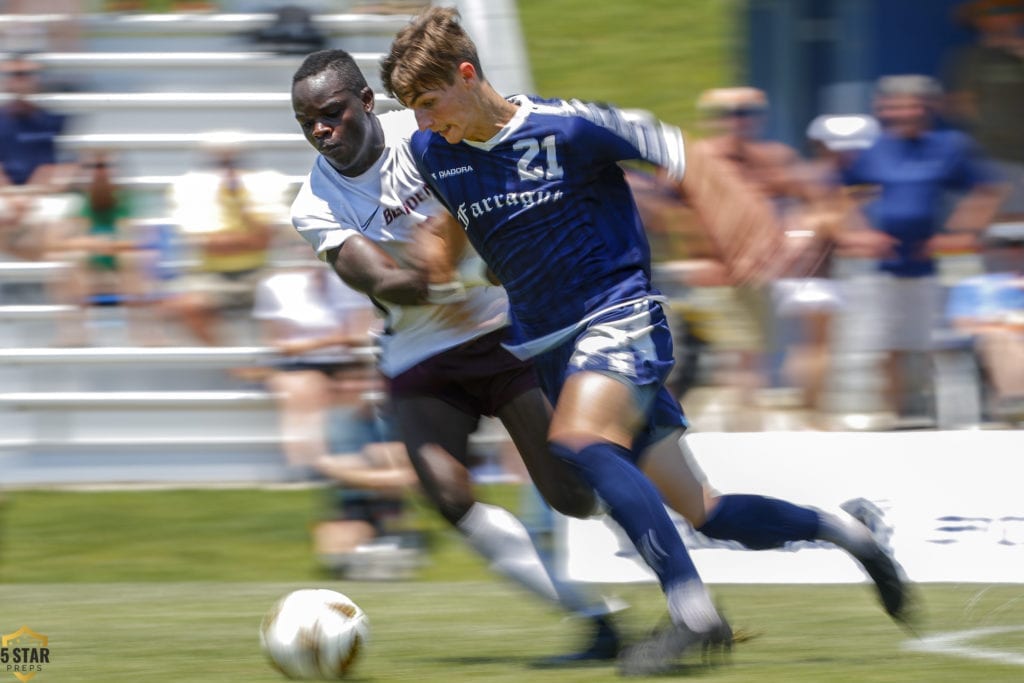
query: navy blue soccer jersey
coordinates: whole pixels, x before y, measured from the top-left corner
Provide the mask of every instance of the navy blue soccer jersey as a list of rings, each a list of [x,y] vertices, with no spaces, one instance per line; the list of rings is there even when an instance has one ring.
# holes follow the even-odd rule
[[[681,131],[646,117],[630,116],[614,108],[572,101],[546,100],[517,96],[509,99],[520,107],[514,116],[494,137],[485,142],[465,141],[452,145],[433,132],[420,131],[411,138],[413,156],[424,178],[467,232],[470,242],[504,285],[509,295],[513,331],[512,348],[525,344],[532,354],[557,341],[559,333],[569,333],[588,317],[607,308],[654,294],[650,279],[650,249],[632,196],[617,161],[641,158],[667,168],[673,176],[680,179],[685,165]]]

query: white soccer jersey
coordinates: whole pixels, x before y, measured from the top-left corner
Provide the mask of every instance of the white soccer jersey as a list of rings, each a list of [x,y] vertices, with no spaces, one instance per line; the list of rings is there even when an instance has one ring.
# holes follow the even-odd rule
[[[378,244],[401,264],[406,262],[405,254],[413,238],[413,231],[420,222],[444,209],[421,178],[409,152],[408,140],[417,127],[411,110],[386,113],[379,117],[385,135],[385,149],[380,159],[361,176],[350,178],[339,173],[320,155],[292,205],[292,224],[321,257],[353,235],[360,234]],[[482,278],[467,283],[467,300],[457,304],[417,306],[399,306],[388,302],[374,301],[386,318],[380,369],[386,376],[393,377],[431,356],[507,325],[507,299],[502,288],[489,285]],[[460,265],[460,272],[483,272],[483,265],[476,253],[470,253]]]

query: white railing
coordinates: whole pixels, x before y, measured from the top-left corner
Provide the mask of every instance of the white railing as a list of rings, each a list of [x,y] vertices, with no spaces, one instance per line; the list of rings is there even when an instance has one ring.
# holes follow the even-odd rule
[[[152,69],[156,68],[211,67],[223,66],[242,70],[261,69],[273,66],[294,67],[301,63],[303,56],[282,55],[270,52],[249,51],[237,52],[205,52],[50,52],[33,55],[33,60],[48,67],[64,70],[85,70],[93,72],[99,69],[128,68]],[[384,53],[372,52],[349,53],[362,69],[376,70]]]
[[[12,348],[0,349],[0,366],[8,365],[25,366],[83,364],[102,364],[145,363],[150,365],[173,364],[210,364],[227,366],[264,362],[281,357],[273,347],[255,346],[234,347],[138,347]],[[361,362],[375,359],[377,351],[374,347],[352,348],[351,353]]]
[[[280,109],[290,107],[290,94],[286,92],[161,92],[157,93],[51,93],[32,95],[29,100],[44,107],[66,111],[81,110],[122,109],[129,106],[143,108],[229,108],[238,107]],[[377,111],[382,112],[400,108],[400,103],[379,93],[375,98]],[[0,104],[10,100],[10,95],[0,93]]]
[[[276,17],[270,13],[209,13],[113,14],[109,13],[77,15],[62,13],[44,14],[0,14],[0,29],[31,25],[62,24],[72,23],[81,26],[83,30],[94,33],[131,34],[219,34],[250,31],[269,25]],[[329,35],[360,35],[391,36],[408,23],[409,15],[339,14],[322,14],[314,17],[314,24]]]

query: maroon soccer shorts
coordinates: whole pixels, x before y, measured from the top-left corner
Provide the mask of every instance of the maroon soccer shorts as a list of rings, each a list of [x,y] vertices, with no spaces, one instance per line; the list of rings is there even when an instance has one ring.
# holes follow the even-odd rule
[[[503,328],[451,348],[427,359],[389,380],[389,392],[394,399],[422,396],[437,398],[473,416],[493,416],[502,407],[521,394],[538,386],[532,363],[518,359],[500,345],[507,331]]]

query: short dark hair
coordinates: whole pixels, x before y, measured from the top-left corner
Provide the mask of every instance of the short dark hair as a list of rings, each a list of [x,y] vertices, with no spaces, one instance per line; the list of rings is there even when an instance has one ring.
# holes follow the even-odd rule
[[[293,75],[292,82],[293,86],[300,81],[328,70],[333,71],[339,75],[347,88],[356,94],[360,94],[368,85],[365,77],[352,56],[343,49],[326,49],[309,54]]]

